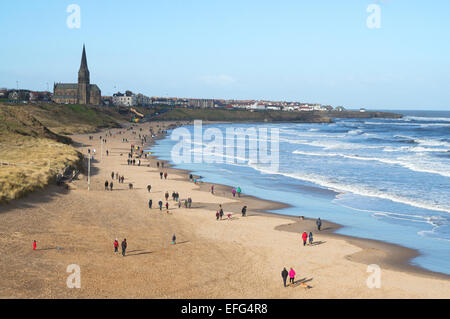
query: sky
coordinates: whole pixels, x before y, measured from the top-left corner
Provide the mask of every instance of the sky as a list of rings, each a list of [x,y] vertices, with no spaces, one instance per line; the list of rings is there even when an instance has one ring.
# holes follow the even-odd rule
[[[240,0],[149,0],[143,1],[87,0],[16,0],[2,2],[0,12],[0,87],[40,90],[52,89],[54,82],[76,82],[83,44],[85,44],[92,82],[100,87],[103,95],[111,95],[115,92],[129,90],[149,96],[207,98],[284,100],[344,106],[348,108],[450,110],[450,0],[420,1],[394,0],[294,0],[290,1]],[[79,6],[79,28],[72,26],[76,23],[70,5]],[[376,11],[367,10],[376,5]]]

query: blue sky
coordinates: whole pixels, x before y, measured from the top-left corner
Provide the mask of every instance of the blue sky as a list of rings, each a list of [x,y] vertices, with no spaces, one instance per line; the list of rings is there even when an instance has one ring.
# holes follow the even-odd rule
[[[56,82],[76,82],[83,42],[85,42],[92,83],[98,84],[105,96],[115,91],[128,89],[152,96],[290,100],[376,109],[431,109],[450,110],[450,1],[363,0],[271,1],[236,0],[218,1],[172,0],[122,1],[38,0],[34,1],[16,0],[2,2],[0,13],[1,48],[0,53],[0,87],[14,88],[19,80],[19,87],[42,90]],[[381,29],[369,29],[365,22],[370,14],[366,10],[370,4],[378,4],[381,10]],[[69,15],[66,10],[70,4],[78,4],[81,10],[81,28],[68,29],[66,22]]]

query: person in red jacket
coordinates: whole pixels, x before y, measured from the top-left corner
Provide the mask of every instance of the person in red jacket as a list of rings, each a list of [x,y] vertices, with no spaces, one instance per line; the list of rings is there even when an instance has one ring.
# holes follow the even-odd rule
[[[119,243],[117,237],[114,242],[114,252],[117,253],[118,251]]]
[[[309,235],[305,232],[303,232],[302,236],[303,242],[303,246],[305,246],[307,242],[308,236]]]
[[[37,246],[37,243],[35,239],[33,242],[33,250],[36,250]]]

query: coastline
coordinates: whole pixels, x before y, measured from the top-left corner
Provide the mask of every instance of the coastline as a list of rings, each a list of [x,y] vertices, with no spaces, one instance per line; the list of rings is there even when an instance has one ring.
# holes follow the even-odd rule
[[[164,130],[168,123],[144,123],[135,126],[134,133],[126,128],[121,129],[122,134],[109,137],[105,146],[111,152],[100,161],[99,154],[91,164],[91,185],[88,191],[87,176],[82,174],[65,187],[52,186],[0,207],[0,270],[3,275],[0,279],[0,298],[232,298],[293,298],[449,298],[450,280],[441,276],[409,271],[401,267],[397,270],[381,264],[386,255],[382,248],[363,249],[339,235],[331,234],[337,225],[323,221],[324,231],[314,233],[316,244],[302,247],[296,228],[314,227],[314,221],[276,214],[264,211],[284,207],[281,203],[264,201],[244,194],[240,200],[232,198],[227,186],[215,185],[215,195],[210,194],[207,182],[196,185],[189,181],[186,171],[167,166],[168,179],[160,178],[160,169],[156,169],[157,154],[148,159],[141,160],[141,165],[126,165],[130,144],[141,145],[136,135],[140,131],[147,133],[149,127]],[[367,263],[355,259],[367,256],[378,258],[382,271],[382,285],[379,290],[368,287]],[[93,134],[80,134],[72,136],[80,153],[87,154],[87,148],[100,150],[100,139],[109,129]],[[161,210],[156,206],[159,199],[163,200],[164,192],[180,191],[180,200],[193,197],[192,209],[178,206],[176,202],[169,198],[169,210]],[[67,289],[67,265],[79,264],[82,275],[82,289]],[[283,267],[293,267],[297,273],[296,282],[284,288],[279,274]],[[113,252],[113,238],[127,238],[128,246],[126,256]],[[104,189],[104,182],[111,179],[111,171],[125,176],[125,182],[121,184],[114,180],[114,191]],[[233,212],[232,219],[215,220],[215,212],[221,203],[226,213]],[[243,202],[249,202],[248,217],[241,217],[239,212]],[[37,239],[38,249],[34,252],[31,246],[32,241]],[[176,245],[170,243],[174,233],[177,237]],[[148,207],[149,198],[153,200],[153,209]],[[146,188],[150,183],[152,187],[149,193]],[[128,183],[134,184],[133,190],[128,187]],[[128,142],[121,142],[123,136]]]
[[[416,265],[411,264],[411,260],[421,255],[419,251],[415,249],[383,241],[340,234],[335,232],[345,226],[322,219],[323,229],[320,233],[331,239],[331,238],[344,239],[347,243],[357,246],[362,251],[344,257],[348,260],[366,265],[377,264],[382,268],[414,274],[432,278],[437,278],[446,280],[450,280],[450,275],[429,270]],[[257,209],[250,209],[247,213],[248,216],[256,216],[279,217],[286,219],[291,223],[277,226],[276,230],[296,233],[300,235],[304,231],[317,231],[314,220],[305,216],[301,221],[295,216],[272,212],[291,207],[289,204],[260,198],[256,196],[242,194],[240,198],[232,198],[239,201],[240,205],[233,205],[229,210],[236,214],[240,214],[240,207],[251,204]],[[188,176],[192,173],[195,178],[200,179],[200,190],[204,192],[209,192],[212,184],[214,185],[215,193],[222,196],[227,197],[231,194],[232,186],[201,181],[202,177],[194,174],[188,170],[174,167],[169,161],[160,159],[158,155],[154,155],[152,151],[151,159],[155,161],[164,162],[166,167],[170,169],[171,173],[184,176]],[[166,138],[168,134],[164,133],[145,146],[144,149],[148,149],[152,147],[157,140]],[[316,187],[316,189],[324,192],[337,193],[322,187]],[[229,122],[204,121],[204,124],[225,123]],[[214,211],[215,207],[202,203],[201,204]]]

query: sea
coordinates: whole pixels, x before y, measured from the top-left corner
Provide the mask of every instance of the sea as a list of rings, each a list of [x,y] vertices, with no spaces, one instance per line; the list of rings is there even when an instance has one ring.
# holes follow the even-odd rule
[[[410,261],[411,264],[431,271],[450,274],[450,111],[392,111],[402,114],[404,118],[392,119],[371,118],[367,119],[336,119],[331,123],[318,124],[302,123],[255,123],[203,124],[202,130],[212,132],[223,139],[222,146],[215,141],[212,148],[212,139],[198,142],[192,138],[190,155],[192,160],[183,162],[174,158],[175,150],[180,151],[179,129],[169,131],[166,138],[158,140],[150,149],[153,155],[170,162],[177,168],[186,169],[202,177],[202,181],[238,187],[246,194],[269,200],[273,200],[289,204],[289,208],[272,212],[288,215],[325,219],[343,226],[336,232],[346,235],[383,241],[419,250],[420,255]],[[258,162],[250,153],[255,151],[256,146],[256,151],[276,153],[276,165]],[[226,133],[229,128],[243,130],[250,133],[244,136],[230,137]],[[183,132],[195,135],[194,125],[183,126]],[[234,139],[245,139],[246,143],[229,143]],[[234,156],[228,149],[235,148]],[[278,144],[278,148],[270,146]]]

